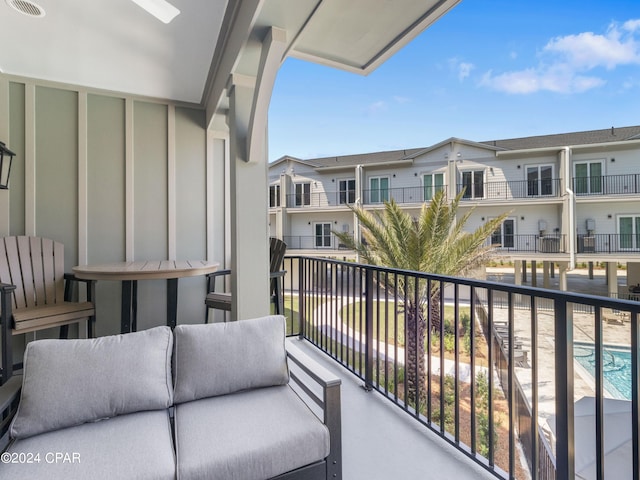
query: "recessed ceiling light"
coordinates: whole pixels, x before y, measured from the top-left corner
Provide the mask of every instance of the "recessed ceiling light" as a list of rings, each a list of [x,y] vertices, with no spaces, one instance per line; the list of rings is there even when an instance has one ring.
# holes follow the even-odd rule
[[[45,10],[40,6],[35,3],[28,0],[5,0],[7,4],[13,9],[22,14],[32,17],[45,17]]]
[[[164,0],[132,0],[132,1],[167,25],[181,12],[176,7]]]

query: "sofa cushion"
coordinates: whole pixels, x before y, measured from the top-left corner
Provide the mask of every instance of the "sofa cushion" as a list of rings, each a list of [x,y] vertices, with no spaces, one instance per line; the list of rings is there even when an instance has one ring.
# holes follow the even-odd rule
[[[175,342],[174,353],[174,377],[175,385],[174,402],[179,403],[254,388],[287,384],[289,379],[285,346],[285,320],[283,316],[268,316],[255,319],[226,323],[191,325],[178,325],[174,331]]]
[[[289,386],[285,385],[246,391],[230,395],[207,398],[178,405],[175,410],[175,432],[178,480],[186,480],[208,478],[262,480],[320,461],[329,454],[329,433],[327,428],[301,400]]]
[[[169,327],[163,326],[139,332],[91,339],[71,340],[40,340],[28,343],[25,351],[23,381],[20,404],[10,430],[12,438],[23,438],[45,432],[132,412],[167,408],[172,405],[173,397],[171,377],[172,333]]]
[[[45,433],[28,438],[17,440],[6,450],[19,458],[30,459],[32,463],[0,463],[0,476],[3,480],[18,479],[58,479],[62,480],[85,479],[97,480],[128,479],[174,479],[176,467],[168,409],[123,415],[109,419]]]

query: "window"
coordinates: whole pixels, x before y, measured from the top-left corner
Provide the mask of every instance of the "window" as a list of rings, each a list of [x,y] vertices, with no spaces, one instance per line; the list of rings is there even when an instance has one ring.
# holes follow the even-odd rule
[[[389,200],[389,177],[375,177],[370,179],[370,203],[381,203]]]
[[[501,226],[493,233],[491,239],[491,244],[498,245],[503,248],[514,248],[515,244],[515,219],[505,219]]]
[[[424,196],[425,201],[432,199],[434,194],[444,189],[444,173],[434,173],[432,174],[427,174],[423,176]]]
[[[331,223],[315,223],[315,248],[327,248],[331,246]]]
[[[350,179],[346,180],[339,180],[339,204],[350,204],[355,203],[355,179]]]
[[[484,172],[480,170],[476,171],[462,171],[462,186],[464,190],[463,198],[484,198]]]
[[[592,161],[588,162],[584,162],[576,163],[574,167],[575,169],[575,193],[584,195],[589,194],[598,194],[603,193],[603,179],[602,175],[603,165],[602,161]]]
[[[619,230],[619,247],[621,250],[638,249],[640,248],[640,216],[618,216]]]
[[[553,195],[553,165],[541,165],[539,166],[529,166],[526,168],[527,182],[527,196],[544,196]]]
[[[299,206],[310,205],[310,201],[311,193],[310,194],[311,184],[309,183],[296,183],[295,186],[295,206]]]
[[[269,207],[279,207],[280,205],[280,185],[271,185],[269,188]]]

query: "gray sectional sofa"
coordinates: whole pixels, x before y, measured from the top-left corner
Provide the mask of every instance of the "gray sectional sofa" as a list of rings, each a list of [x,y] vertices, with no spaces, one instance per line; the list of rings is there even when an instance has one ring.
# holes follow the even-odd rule
[[[293,341],[285,340],[284,316],[272,316],[226,324],[180,325],[173,331],[165,326],[134,333],[84,340],[40,340],[29,343],[25,351],[23,378],[15,377],[0,387],[0,403],[4,412],[1,479],[176,479],[330,479],[341,478],[340,380],[303,355]]]

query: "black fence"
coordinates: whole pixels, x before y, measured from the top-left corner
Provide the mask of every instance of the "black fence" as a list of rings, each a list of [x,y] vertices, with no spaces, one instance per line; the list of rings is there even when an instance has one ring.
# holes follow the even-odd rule
[[[575,382],[581,378],[574,371],[574,332],[589,335],[593,350],[593,427],[591,431],[595,478],[602,479],[610,468],[623,469],[640,479],[639,445],[639,386],[640,334],[638,327],[639,302],[427,274],[309,257],[285,258],[287,307],[290,333],[306,338],[364,381],[366,387],[380,394],[500,478],[574,479],[576,472],[576,437],[574,409]],[[611,328],[624,332],[630,359],[628,414],[633,433],[627,458],[607,459],[604,430],[610,420],[606,414],[609,395],[604,386],[605,356],[605,335]],[[619,312],[622,325],[611,325],[605,319],[605,311]],[[546,423],[553,424],[552,433],[540,427]]]

